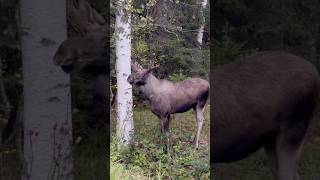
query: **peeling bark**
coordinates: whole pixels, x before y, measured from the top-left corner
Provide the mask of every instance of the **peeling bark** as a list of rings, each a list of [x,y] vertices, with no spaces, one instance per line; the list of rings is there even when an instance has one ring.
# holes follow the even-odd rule
[[[59,43],[67,37],[65,2],[64,0],[21,0],[20,4],[21,20],[21,31],[24,32],[21,36],[21,48],[23,65],[24,101],[24,115],[24,162],[22,176],[22,180],[39,179],[67,180],[73,178],[72,171],[73,166],[71,150],[72,138],[70,83],[69,76],[53,65],[52,60],[55,51]]]
[[[128,76],[131,74],[131,20],[131,16],[130,12],[124,10],[125,0],[119,0],[118,2],[115,27],[116,35],[116,65],[117,87],[117,137],[120,144],[128,144],[131,138],[131,134],[133,134],[133,114],[132,109],[133,105],[132,94],[132,87],[127,81]]]

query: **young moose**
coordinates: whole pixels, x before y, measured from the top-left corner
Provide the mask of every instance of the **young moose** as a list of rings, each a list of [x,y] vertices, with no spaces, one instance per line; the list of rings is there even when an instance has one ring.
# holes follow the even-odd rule
[[[133,73],[128,77],[127,81],[131,84],[137,85],[140,89],[140,93],[145,99],[149,101],[151,107],[151,111],[161,120],[161,132],[167,134],[169,129],[170,118],[170,114],[181,113],[185,112],[192,108],[195,112],[197,124],[197,131],[194,140],[193,145],[193,149],[197,149],[199,142],[199,138],[203,123],[203,114],[205,106],[209,93],[209,83],[205,80],[198,78],[193,78],[182,81],[175,84],[169,81],[157,79],[151,72],[155,67],[150,68],[146,70],[132,63],[132,69]],[[169,147],[169,139],[167,139],[167,150]]]
[[[289,53],[278,51],[267,51],[258,53],[249,57],[245,60],[240,60],[217,68],[211,71],[214,92],[212,96],[213,108],[211,112],[211,124],[214,128],[213,137],[213,149],[211,152],[211,163],[222,163],[235,161],[243,158],[263,147],[265,150],[270,163],[271,170],[275,180],[299,180],[297,169],[298,162],[307,130],[316,108],[320,84],[320,80],[319,75],[316,69],[310,62]]]

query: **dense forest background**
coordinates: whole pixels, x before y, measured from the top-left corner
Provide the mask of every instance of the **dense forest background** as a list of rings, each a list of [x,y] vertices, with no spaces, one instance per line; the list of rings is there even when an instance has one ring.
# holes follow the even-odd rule
[[[320,20],[320,1],[314,0],[281,0],[283,1],[273,0],[266,1],[260,0],[215,0],[211,9],[213,20],[213,28],[211,32],[213,50],[211,54],[212,65],[215,67],[243,58],[255,52],[266,50],[283,50],[292,53],[305,59],[311,62],[320,70]],[[213,176],[218,180],[229,179],[245,180],[248,179],[271,179],[271,174],[268,168],[268,163],[262,151],[258,152],[248,158],[235,163],[213,166]],[[320,123],[318,115],[314,120],[311,126],[299,167],[299,171],[301,179],[316,179],[320,176],[319,163],[320,155],[319,151],[320,145]],[[284,67],[283,71],[287,71]]]
[[[216,0],[213,6],[212,12],[214,17],[213,22],[213,27],[212,32],[214,37],[213,42],[214,51],[213,56],[216,60],[212,61],[214,65],[219,65],[227,63],[237,58],[257,51],[268,50],[284,50],[290,52],[306,59],[314,63],[318,68],[319,60],[320,37],[319,34],[320,2],[315,0],[308,0],[304,1],[296,0],[289,0],[279,1],[273,0],[269,1],[253,0],[242,0],[238,1],[228,0]]]
[[[205,23],[203,43],[201,49],[197,43],[197,36],[198,30],[201,24],[200,1],[190,0],[178,1],[166,0],[168,1],[158,0],[138,0],[133,2],[132,25],[132,61],[138,62],[145,67],[153,63],[161,65],[155,72],[156,76],[160,78],[166,78],[170,80],[177,81],[196,75],[207,78],[209,73],[209,60],[210,55],[209,44],[209,4],[204,11]],[[114,50],[115,44],[114,28],[115,16],[115,4],[113,0],[111,3],[110,23],[111,33],[111,55],[110,59],[111,65],[111,80],[113,85],[115,85],[115,54]]]

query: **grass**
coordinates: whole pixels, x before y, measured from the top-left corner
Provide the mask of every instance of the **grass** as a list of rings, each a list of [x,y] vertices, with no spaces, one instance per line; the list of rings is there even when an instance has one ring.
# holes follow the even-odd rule
[[[74,151],[73,156],[74,162],[74,179],[78,180],[99,179],[105,179],[107,175],[106,165],[107,159],[106,154],[106,150],[107,138],[106,133],[99,132],[92,130],[87,133],[91,133],[87,137],[83,137],[80,143],[74,146]]]
[[[143,175],[142,174],[142,173],[137,170],[136,171],[132,169],[127,171],[123,165],[119,163],[113,163],[115,162],[111,163],[110,164],[110,180],[149,180],[150,178]]]
[[[196,122],[194,114],[190,111],[182,114],[177,114],[173,116],[170,126],[171,133],[171,149],[167,155],[164,151],[164,139],[160,132],[160,121],[149,109],[141,108],[134,108],[134,125],[135,131],[133,140],[130,146],[126,148],[119,149],[116,144],[116,141],[113,137],[111,144],[111,166],[117,165],[121,165],[122,170],[133,172],[137,172],[147,179],[209,179],[209,155],[210,137],[209,110],[206,110],[205,115],[205,121],[201,135],[199,148],[196,152],[192,150],[192,141],[196,132]],[[111,133],[114,138],[116,120],[114,110],[111,116]],[[115,167],[111,167],[113,170]]]

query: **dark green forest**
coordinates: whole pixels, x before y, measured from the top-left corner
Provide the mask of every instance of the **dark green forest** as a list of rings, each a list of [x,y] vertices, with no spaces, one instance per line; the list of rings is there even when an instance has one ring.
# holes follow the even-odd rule
[[[320,14],[319,7],[319,1],[313,0],[308,0],[304,1],[294,0],[275,1],[245,0],[238,1],[228,0],[216,0],[212,7],[213,25],[212,33],[214,37],[212,41],[213,43],[213,65],[215,66],[227,63],[235,59],[258,51],[269,50],[284,50],[304,58],[312,62],[318,67],[319,53],[319,18]]]
[[[213,69],[221,65],[226,64],[238,59],[244,58],[256,52],[267,50],[281,50],[289,52],[305,59],[311,62],[320,70],[320,38],[320,28],[319,24],[320,14],[320,2],[316,0],[285,0],[281,1],[273,0],[268,1],[256,0],[215,0],[211,10],[213,19],[211,19],[213,28],[211,30],[212,44],[211,61]],[[268,162],[262,150],[239,162],[220,165],[215,165],[211,167],[213,171],[213,177],[220,180],[234,180],[269,179],[273,178],[268,168]],[[299,171],[301,179],[316,179],[320,177],[319,164],[320,155],[319,153],[320,143],[319,134],[320,124],[319,117],[317,116],[310,127],[299,166]],[[283,71],[287,71],[284,67]]]

